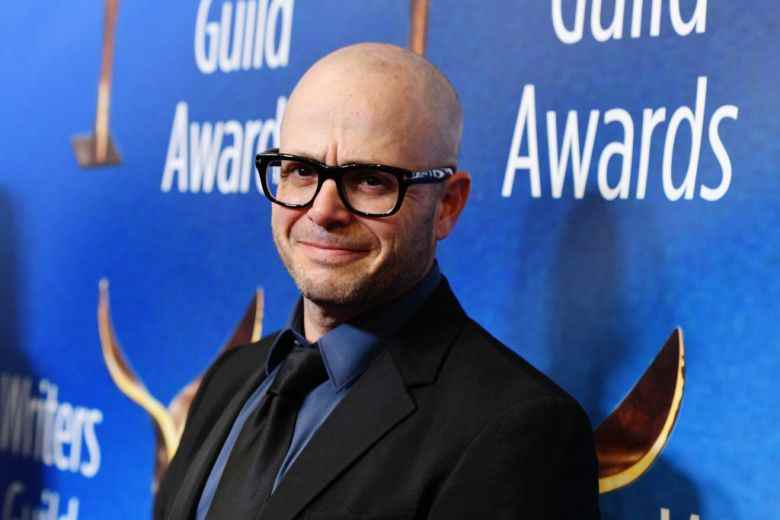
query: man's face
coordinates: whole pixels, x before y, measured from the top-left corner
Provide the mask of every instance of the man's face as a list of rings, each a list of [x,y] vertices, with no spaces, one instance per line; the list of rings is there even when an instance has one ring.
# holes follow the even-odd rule
[[[305,297],[321,305],[368,306],[393,298],[408,289],[425,274],[433,262],[436,240],[434,228],[441,188],[435,185],[410,186],[399,211],[390,217],[371,218],[354,215],[347,210],[340,199],[334,181],[328,180],[323,185],[312,206],[305,209],[290,209],[274,204],[272,210],[273,237],[282,260]],[[384,91],[370,79],[355,82],[349,87],[335,90],[326,78],[309,78],[308,82],[297,89],[286,111],[281,140],[282,152],[310,157],[331,165],[355,162],[380,163],[414,169],[439,166],[426,161],[423,138],[413,115],[401,103],[400,97]]]

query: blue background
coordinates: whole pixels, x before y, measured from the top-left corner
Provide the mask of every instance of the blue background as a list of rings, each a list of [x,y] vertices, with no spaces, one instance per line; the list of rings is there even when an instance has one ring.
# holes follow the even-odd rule
[[[660,37],[648,37],[648,5],[640,39],[625,38],[598,44],[589,33],[590,0],[582,42],[565,46],[554,34],[548,1],[430,1],[426,56],[452,80],[466,109],[461,164],[475,179],[471,199],[453,236],[440,245],[439,262],[467,311],[505,343],[543,370],[581,401],[595,426],[620,401],[676,325],[686,333],[687,377],[683,407],[673,436],[660,460],[635,485],[601,497],[605,519],[658,519],[661,507],[670,509],[672,518],[774,518],[780,514],[776,470],[780,466],[776,377],[780,368],[779,311],[780,146],[778,29],[774,1],[708,2],[706,32],[682,37],[672,30],[665,0]],[[64,472],[0,451],[0,494],[15,480],[28,486],[27,503],[37,503],[43,487],[80,500],[80,518],[145,518],[151,510],[154,436],[149,417],[115,389],[101,357],[95,315],[99,278],[110,279],[114,325],[127,355],[151,392],[165,403],[208,365],[241,316],[257,286],[266,293],[265,331],[273,330],[284,322],[297,292],[278,259],[270,237],[269,206],[253,185],[247,194],[161,192],[160,186],[177,102],[187,102],[191,123],[274,118],[278,96],[287,96],[302,73],[323,54],[354,41],[382,41],[406,46],[410,28],[408,2],[397,0],[295,1],[288,67],[203,75],[193,57],[197,2],[121,2],[118,16],[111,110],[111,133],[123,160],[118,166],[84,170],[76,163],[69,139],[92,129],[102,42],[103,1],[84,0],[33,7],[23,2],[6,5],[1,19],[0,146],[0,372],[53,381],[59,388],[59,400],[103,411],[103,422],[96,427],[103,460],[95,478]],[[601,149],[622,134],[599,125],[585,198],[575,199],[569,171],[561,199],[550,195],[545,112],[557,112],[559,144],[567,110],[579,112],[581,142],[588,110],[627,109],[635,123],[631,199],[607,201],[598,192],[595,171]],[[719,133],[733,165],[732,185],[720,201],[696,199],[671,202],[663,195],[660,169],[665,126],[676,107],[693,106],[698,76],[708,77],[704,134],[698,177],[709,186],[718,185],[720,168],[707,142],[707,122],[719,105],[739,106],[738,120],[723,119]],[[517,171],[511,198],[500,195],[523,86],[534,84],[543,197],[531,197],[527,172]],[[668,117],[653,139],[646,199],[634,197],[643,109],[664,106]],[[683,125],[675,154],[675,180],[680,182],[687,163],[690,135]],[[218,20],[221,0],[214,0],[208,20]],[[566,21],[573,19],[573,1],[563,1]],[[681,1],[686,20],[696,1]],[[610,164],[610,180],[618,177],[617,163]]]

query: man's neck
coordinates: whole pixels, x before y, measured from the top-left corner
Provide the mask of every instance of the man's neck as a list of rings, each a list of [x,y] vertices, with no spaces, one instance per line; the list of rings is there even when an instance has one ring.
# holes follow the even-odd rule
[[[332,305],[324,306],[316,303],[304,297],[303,300],[303,321],[304,333],[307,340],[312,343],[318,341],[325,334],[339,325],[361,314],[363,310],[359,309],[355,306],[341,305],[336,306]]]
[[[312,343],[318,341],[321,337],[341,324],[354,319],[385,304],[395,300],[412,291],[424,280],[433,275],[432,267],[435,260],[431,260],[431,266],[417,280],[399,290],[388,291],[385,298],[380,301],[375,301],[368,304],[364,302],[352,304],[335,304],[329,303],[325,304],[313,301],[303,296],[303,310],[302,322],[306,339]]]

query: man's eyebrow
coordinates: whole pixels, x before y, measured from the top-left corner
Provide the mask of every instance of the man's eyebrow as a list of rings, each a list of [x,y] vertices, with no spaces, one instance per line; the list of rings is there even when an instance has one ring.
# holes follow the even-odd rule
[[[340,165],[352,165],[350,164],[368,165],[379,164],[379,162],[377,161],[364,160],[352,159],[347,159],[343,160],[339,160],[338,163]]]
[[[388,162],[384,160],[379,159],[363,158],[355,158],[348,156],[346,158],[338,157],[338,165],[348,165],[352,164],[365,165],[392,165],[392,162]]]
[[[317,162],[324,164],[324,156],[317,156],[301,151],[293,149],[280,149],[279,152],[280,153],[288,155],[292,155],[300,158]]]
[[[318,160],[320,159],[310,154],[303,151],[292,148],[281,148],[281,147],[277,150],[281,153],[291,155],[295,155],[304,158]]]
[[[383,164],[379,161],[375,161],[360,159],[347,159],[345,160],[339,159],[336,166],[352,165],[368,165]],[[304,158],[325,164],[324,157],[315,157],[309,154],[301,153],[291,153],[291,155],[295,155]]]
[[[324,158],[324,154],[318,156],[301,150],[291,149],[280,149],[280,153],[297,156],[306,159],[315,161],[326,165]],[[337,166],[348,165],[371,165],[386,164],[379,160],[361,159],[347,157],[347,159],[338,158]]]

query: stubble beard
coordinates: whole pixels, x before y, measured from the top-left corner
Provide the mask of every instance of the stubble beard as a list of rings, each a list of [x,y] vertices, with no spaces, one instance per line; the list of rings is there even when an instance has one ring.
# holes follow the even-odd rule
[[[357,314],[376,306],[394,299],[413,287],[426,273],[433,254],[433,227],[431,222],[425,222],[413,236],[406,236],[396,249],[390,251],[378,267],[374,268],[368,258],[359,260],[350,264],[333,268],[333,274],[326,279],[318,279],[292,258],[289,240],[279,237],[274,230],[273,237],[281,259],[304,298],[325,309],[351,310],[350,314]]]

